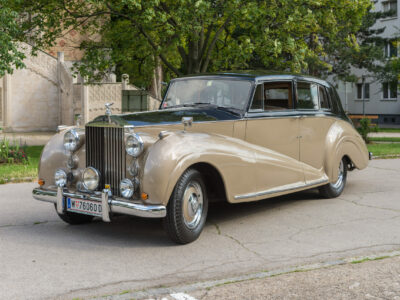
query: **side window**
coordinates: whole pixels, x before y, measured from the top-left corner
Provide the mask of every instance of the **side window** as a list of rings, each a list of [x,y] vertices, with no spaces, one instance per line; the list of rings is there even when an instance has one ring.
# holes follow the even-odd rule
[[[331,107],[329,101],[329,100],[325,87],[321,86],[319,86],[319,92],[320,108],[325,110],[329,110]]]
[[[263,110],[263,85],[261,84],[259,85],[257,85],[250,110]]]
[[[270,82],[264,84],[264,110],[284,110],[293,108],[292,93],[292,82]]]
[[[266,111],[273,110],[285,110],[293,108],[292,86],[292,82],[266,82],[266,83],[258,85],[255,92],[250,110],[262,110]]]
[[[319,109],[318,92],[318,88],[316,84],[312,83],[310,83],[298,82],[297,86],[297,90],[298,100],[297,107],[300,109]]]

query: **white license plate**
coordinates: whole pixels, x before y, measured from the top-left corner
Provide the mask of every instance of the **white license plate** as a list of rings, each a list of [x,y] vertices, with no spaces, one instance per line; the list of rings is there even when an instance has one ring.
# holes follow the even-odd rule
[[[70,198],[69,197],[66,199],[67,205],[67,211],[75,212],[94,216],[102,216],[102,207],[101,203],[93,201]]]

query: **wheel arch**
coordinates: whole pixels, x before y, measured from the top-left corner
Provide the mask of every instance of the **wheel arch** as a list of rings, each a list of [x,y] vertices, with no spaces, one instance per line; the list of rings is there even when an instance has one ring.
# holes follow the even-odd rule
[[[226,189],[224,180],[220,172],[216,167],[211,164],[207,162],[200,162],[192,165],[188,167],[185,171],[191,168],[195,169],[201,173],[203,178],[204,183],[206,187],[207,198],[210,202],[223,201],[227,201]]]
[[[369,157],[367,148],[361,137],[355,129],[345,122],[335,122],[331,127],[327,135],[327,144],[325,158],[326,156],[325,167],[325,171],[331,182],[335,181],[338,175],[338,169],[337,167],[344,156],[347,159],[348,163],[352,165],[352,168],[363,169],[368,165]]]

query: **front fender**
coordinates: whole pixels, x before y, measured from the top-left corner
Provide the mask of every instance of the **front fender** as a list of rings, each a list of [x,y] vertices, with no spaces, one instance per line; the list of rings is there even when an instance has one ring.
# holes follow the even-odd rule
[[[41,158],[39,164],[39,178],[45,181],[43,188],[55,188],[54,178],[54,174],[55,170],[59,168],[67,170],[67,161],[70,154],[64,149],[63,142],[64,135],[66,131],[64,130],[54,135],[48,142],[45,146],[42,152]],[[79,149],[73,153],[78,156],[79,161],[77,170],[80,170],[85,167],[85,151],[84,142]]]
[[[167,136],[159,140],[149,148],[142,178],[142,191],[149,194],[149,202],[166,205],[179,178],[187,168],[197,163],[206,163],[211,165],[220,173],[226,189],[226,196],[229,202],[233,202],[234,196],[237,195],[255,191],[256,187],[256,176],[257,172],[255,154],[242,140],[214,134],[185,132],[178,131],[171,133]]]

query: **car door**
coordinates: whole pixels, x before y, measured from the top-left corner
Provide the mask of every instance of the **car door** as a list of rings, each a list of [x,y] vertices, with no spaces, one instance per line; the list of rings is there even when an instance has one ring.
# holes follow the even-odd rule
[[[324,168],[324,164],[326,157],[326,153],[325,149],[327,134],[331,126],[335,120],[330,112],[331,106],[327,91],[325,86],[315,82],[297,81],[297,110],[300,116],[299,123],[300,137],[300,161],[306,165],[304,169],[305,173],[305,180],[307,184],[312,184],[318,181],[323,181],[327,180]]]
[[[299,120],[294,109],[294,88],[292,80],[284,80],[282,81],[268,81],[258,84],[246,118],[246,141],[257,146],[255,149],[258,166],[257,185],[258,190],[272,193],[275,191],[282,191],[291,187],[304,185],[304,173],[299,158]]]

